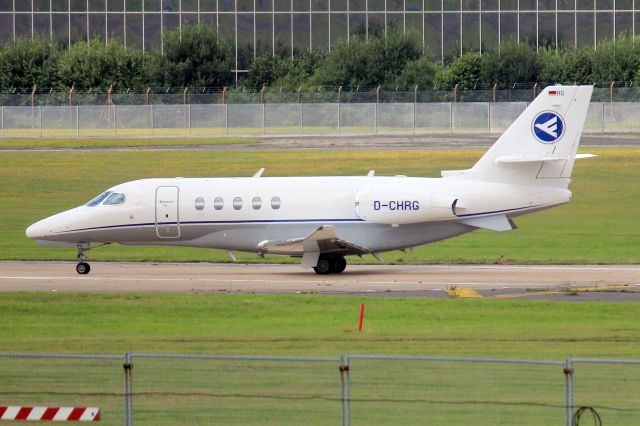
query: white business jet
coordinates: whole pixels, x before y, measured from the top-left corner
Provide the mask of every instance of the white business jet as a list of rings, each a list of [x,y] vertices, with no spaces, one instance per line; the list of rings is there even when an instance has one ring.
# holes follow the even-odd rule
[[[233,251],[285,255],[302,259],[302,266],[313,268],[317,274],[342,273],[346,266],[345,256],[371,254],[377,258],[380,252],[404,249],[449,238],[482,228],[498,231],[515,229],[514,217],[567,203],[573,195],[568,188],[575,159],[592,155],[576,155],[592,92],[592,86],[558,86],[547,88],[536,98],[474,166],[468,170],[442,171],[442,178],[387,177],[375,176],[372,170],[367,176],[337,177],[262,177],[263,168],[250,178],[183,178],[145,179],[124,183],[109,189],[84,205],[44,219],[28,227],[25,235],[46,245],[78,248],[77,273],[86,275],[91,270],[84,253],[88,250],[106,244],[187,246],[227,250],[234,260]]]

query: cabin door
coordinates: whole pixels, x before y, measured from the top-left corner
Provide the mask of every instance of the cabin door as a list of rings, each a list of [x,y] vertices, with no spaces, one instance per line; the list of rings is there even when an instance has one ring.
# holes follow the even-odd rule
[[[178,212],[179,198],[179,188],[174,186],[163,186],[156,189],[156,230],[158,238],[180,238],[180,228]]]

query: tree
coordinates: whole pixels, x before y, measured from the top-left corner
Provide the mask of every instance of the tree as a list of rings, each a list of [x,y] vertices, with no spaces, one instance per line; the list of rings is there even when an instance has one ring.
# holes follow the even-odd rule
[[[13,43],[5,43],[0,48],[0,88],[6,90],[16,88],[20,89],[29,88],[35,85],[41,88],[51,88],[56,89],[60,88],[60,82],[58,76],[58,64],[62,50],[59,46],[54,43],[40,39],[29,40],[25,39],[20,39]]]
[[[471,89],[476,85],[481,83],[481,75],[483,62],[482,57],[479,53],[473,52],[467,52],[453,61],[449,66],[440,70],[437,74],[435,80],[435,84],[438,89],[447,90],[453,88],[457,83],[460,89]]]
[[[148,85],[150,79],[148,75],[147,58],[139,49],[125,49],[123,45],[115,41],[111,41],[107,44],[101,39],[93,39],[90,43],[80,42],[75,43],[62,54],[59,67],[59,80],[64,87],[74,86],[81,89],[98,88],[107,88],[112,85],[119,90],[131,89],[141,91]]]
[[[184,26],[181,33],[177,30],[166,32],[164,38],[164,54],[155,53],[151,72],[155,82],[159,86],[186,87],[219,87],[233,84],[234,80],[233,75],[234,64],[231,46],[227,41],[216,34],[215,28],[209,25],[200,24],[193,26]]]
[[[423,56],[422,58],[408,62],[399,76],[395,79],[395,83],[397,86],[408,87],[417,85],[425,88],[429,88],[433,87],[436,74],[441,68],[440,64],[435,64],[430,58]]]
[[[499,52],[488,53],[483,55],[482,74],[481,79],[484,84],[504,83],[529,83],[538,81],[539,70],[540,68],[536,51],[531,45],[527,44],[511,42],[505,42],[501,47]]]
[[[321,86],[369,86],[390,83],[401,73],[407,62],[418,59],[422,53],[422,44],[414,33],[404,34],[395,31],[390,33],[385,37],[370,37],[368,42],[360,36],[352,37],[349,42],[344,41],[326,54],[326,58],[318,67],[311,80],[312,85]]]

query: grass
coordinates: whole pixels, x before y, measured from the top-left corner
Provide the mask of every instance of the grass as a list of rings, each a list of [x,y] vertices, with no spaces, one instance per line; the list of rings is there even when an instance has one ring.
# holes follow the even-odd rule
[[[0,300],[0,351],[107,353],[122,353],[130,351],[311,356],[337,356],[346,352],[503,357],[531,359],[562,359],[568,356],[635,358],[640,351],[640,303],[565,303],[538,301],[514,301],[342,296],[316,295],[246,295],[132,293],[112,294],[90,293],[2,293]],[[363,333],[356,332],[360,302],[367,304]]]
[[[334,357],[347,353],[364,353],[561,360],[568,356],[636,358],[640,350],[640,305],[636,303],[577,303],[310,295],[248,295],[128,293],[3,293],[0,297],[0,351],[108,353],[122,354],[129,350],[145,352],[272,355],[281,356]],[[156,359],[134,356],[133,385],[136,424],[334,424],[339,422],[339,362],[313,363],[235,360]],[[353,360],[350,371],[352,424],[422,424],[427,417],[432,425],[469,424],[511,425],[516,417],[519,424],[536,425],[562,424],[564,412],[562,365],[552,365]],[[122,423],[122,360],[88,360],[12,358],[0,357],[4,403],[43,403],[100,405],[106,425]],[[608,424],[631,425],[637,422],[637,394],[640,389],[637,366],[575,364],[576,404],[595,406]],[[359,303],[366,305],[363,333],[356,333]]]
[[[149,138],[133,137],[104,137],[78,138],[50,137],[40,138],[34,137],[28,138],[12,137],[0,138],[0,149],[43,149],[50,148],[54,149],[105,148],[148,147],[189,146],[224,145],[257,143],[256,138],[226,137],[168,137],[164,138],[160,137]]]
[[[406,174],[416,176],[438,176],[440,170],[468,168],[481,156],[482,150],[452,151],[426,151],[157,151],[41,152],[2,153],[0,165],[0,196],[3,201],[0,205],[0,259],[58,260],[75,258],[72,250],[40,247],[25,237],[24,229],[36,220],[83,203],[110,186],[129,180],[147,177],[178,176],[251,176],[259,167],[267,167],[266,176],[299,175],[365,175],[369,169],[376,169],[378,175]],[[640,194],[640,148],[593,148],[588,151],[598,154],[598,158],[578,161],[574,171],[573,201],[567,205],[516,219],[519,229],[502,233],[481,230],[458,238],[418,248],[411,253],[391,252],[383,255],[387,263],[494,263],[503,256],[506,262],[533,264],[546,263],[638,263],[640,259],[638,247],[640,228],[632,225],[637,221],[637,201]],[[133,247],[109,246],[90,253],[90,259],[100,260],[165,261],[229,261],[226,253],[212,250],[166,247]],[[258,256],[239,253],[239,260],[247,262],[263,262]],[[267,261],[291,261],[281,257],[267,257]],[[372,257],[365,257],[365,262],[376,262]]]

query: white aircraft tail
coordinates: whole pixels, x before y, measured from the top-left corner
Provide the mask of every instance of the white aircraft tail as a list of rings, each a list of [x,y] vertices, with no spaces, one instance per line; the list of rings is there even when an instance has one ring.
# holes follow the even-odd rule
[[[544,89],[539,95],[511,125],[477,163],[470,170],[450,171],[443,171],[443,177],[451,178],[511,183],[568,187],[593,88],[592,86],[552,86]]]

